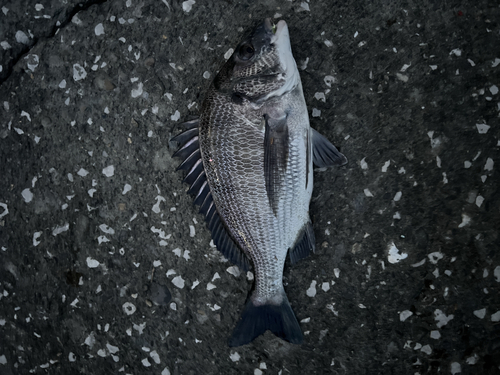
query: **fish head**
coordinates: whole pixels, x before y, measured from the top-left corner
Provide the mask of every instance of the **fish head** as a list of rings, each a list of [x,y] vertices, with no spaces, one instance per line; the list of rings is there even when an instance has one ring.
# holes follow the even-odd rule
[[[238,102],[246,99],[255,103],[263,102],[271,97],[280,96],[294,89],[300,80],[296,64],[292,54],[287,23],[281,19],[276,25],[268,18],[254,29],[237,47],[227,64],[226,71],[226,78],[226,88],[230,90],[234,101]]]

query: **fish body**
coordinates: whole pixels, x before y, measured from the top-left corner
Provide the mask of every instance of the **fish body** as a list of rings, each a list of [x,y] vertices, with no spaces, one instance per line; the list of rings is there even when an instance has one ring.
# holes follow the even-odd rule
[[[309,206],[313,185],[313,164],[322,167],[345,164],[348,160],[325,138],[311,128],[299,74],[291,51],[287,23],[282,20],[275,26],[267,19],[241,42],[214,80],[203,103],[199,120],[189,122],[187,130],[173,139],[182,145],[175,155],[185,159],[179,168],[187,170],[186,181],[192,185],[189,192],[195,195],[195,203],[200,205],[217,248],[231,261],[244,269],[254,266],[255,285],[229,343],[230,347],[247,344],[268,329],[278,336],[297,345],[303,341],[302,332],[289,303],[282,284],[283,268],[288,251],[293,264],[314,250],[315,241],[309,214]]]

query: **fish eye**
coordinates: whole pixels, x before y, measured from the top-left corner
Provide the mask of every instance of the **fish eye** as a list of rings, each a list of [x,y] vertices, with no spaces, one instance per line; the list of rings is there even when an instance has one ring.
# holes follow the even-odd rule
[[[239,58],[242,60],[246,61],[250,59],[254,56],[255,52],[255,50],[253,46],[250,44],[246,43],[242,45],[241,45],[239,49]]]

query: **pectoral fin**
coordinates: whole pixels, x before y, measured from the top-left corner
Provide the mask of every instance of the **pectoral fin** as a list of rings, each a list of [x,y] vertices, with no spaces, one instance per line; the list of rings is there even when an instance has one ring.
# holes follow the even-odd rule
[[[278,119],[271,118],[265,115],[264,160],[264,170],[266,189],[270,205],[276,216],[279,200],[279,194],[283,184],[287,166],[289,150],[289,136],[286,115]]]
[[[323,136],[315,130],[311,128],[312,132],[313,158],[314,165],[320,168],[327,167],[337,166],[341,166],[347,163],[347,158],[343,154],[339,152],[337,148],[332,144]]]

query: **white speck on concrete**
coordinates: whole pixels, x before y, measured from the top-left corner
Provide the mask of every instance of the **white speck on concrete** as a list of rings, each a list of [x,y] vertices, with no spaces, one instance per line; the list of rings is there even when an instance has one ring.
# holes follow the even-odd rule
[[[150,356],[156,364],[160,364],[160,358],[156,350],[152,350],[154,351],[151,351]]]
[[[120,349],[116,346],[110,345],[112,344],[107,343],[106,346],[106,347],[111,354],[114,354],[118,352],[119,350]]]
[[[221,278],[219,274],[217,273],[219,272],[216,272],[213,277],[211,281],[214,281]]]
[[[125,314],[130,315],[134,314],[136,310],[136,306],[133,304],[129,302],[127,302],[122,305],[122,308],[125,313]]]
[[[192,285],[191,289],[193,289],[200,284],[199,280],[195,280]]]
[[[178,121],[180,117],[180,113],[177,109],[174,114],[174,115],[171,116],[171,120],[174,121]]]
[[[91,348],[95,345],[96,341],[95,337],[95,333],[92,331],[87,337],[84,342],[85,344]]]
[[[166,272],[166,276],[169,277],[171,275],[177,274],[176,273],[176,271],[172,269],[170,269]]]
[[[182,3],[182,7],[185,12],[188,13],[192,10],[192,6],[197,2],[194,0],[187,0]]]
[[[459,374],[462,372],[460,363],[456,362],[452,362],[450,366],[450,371],[452,375]]]
[[[171,373],[168,368],[169,367],[166,367],[162,370],[161,375],[171,375]]]
[[[185,282],[181,276],[177,276],[172,279],[172,282],[177,288],[182,289],[184,288],[185,284]]]
[[[432,353],[432,349],[431,349],[430,345],[426,345],[421,348],[421,351],[428,355],[430,355]]]
[[[483,319],[485,317],[486,313],[486,308],[482,308],[484,309],[481,309],[473,311],[473,314],[480,319]]]
[[[195,237],[196,232],[195,231],[195,227],[193,225],[189,225],[190,232],[189,235],[191,237]]]
[[[413,312],[412,312],[408,310],[405,310],[400,313],[400,321],[403,322],[408,318],[413,315]]]
[[[463,213],[462,214],[462,221],[458,226],[458,228],[460,228],[464,227],[470,223],[471,219],[467,214]]]
[[[99,236],[98,237],[98,244],[109,242],[111,241],[105,236],[103,235]]]
[[[68,356],[68,360],[71,362],[75,362],[76,361],[76,357],[74,353],[72,352],[70,352]]]
[[[339,278],[340,274],[340,269],[338,268],[334,268],[334,274],[336,278]]]
[[[229,49],[228,49],[224,55],[225,60],[227,60],[231,57],[234,52],[234,50],[235,49],[231,48]]]
[[[333,45],[333,43],[329,40],[325,40],[324,43],[327,47],[332,47]]]
[[[499,322],[500,320],[500,310],[491,315],[491,321],[495,322]]]
[[[132,98],[136,98],[142,95],[143,93],[143,83],[141,82],[139,82],[134,89],[131,90],[131,96]]]
[[[490,128],[490,126],[486,124],[476,124],[477,129],[479,134],[486,134]]]
[[[210,282],[207,284],[207,290],[211,290],[216,288],[216,286]]]
[[[330,87],[331,87],[332,84],[336,82],[336,78],[330,75],[328,75],[324,77],[324,81],[327,86]]]
[[[402,196],[402,192],[400,191],[396,193],[393,199],[393,200],[397,202],[398,201],[400,200]]]
[[[0,364],[3,365],[7,364],[7,360],[5,355],[1,355],[0,358]]]
[[[115,170],[113,165],[109,165],[111,166],[105,167],[102,171],[102,173],[107,177],[112,177],[114,174],[114,170]]]
[[[453,54],[458,57],[461,56],[462,52],[459,48],[455,48],[457,49],[454,49],[448,54],[451,55]]]
[[[38,55],[33,54],[29,54],[23,59],[27,60],[27,65],[28,69],[34,72],[37,67],[38,67],[39,63],[39,59]]]
[[[430,333],[430,337],[433,339],[439,339],[441,336],[440,332],[438,331],[440,330],[432,330]]]
[[[323,92],[316,92],[314,95],[315,99],[319,100],[323,102],[327,102],[326,101],[325,93]]]
[[[102,23],[99,23],[99,24],[95,26],[95,35],[98,36],[103,35],[104,33],[104,28]]]
[[[360,167],[364,170],[368,169],[368,165],[365,160],[366,158],[366,157],[362,159],[361,159],[360,163]]]
[[[370,197],[374,197],[372,193],[371,193],[369,189],[365,188],[364,191],[365,196]]]
[[[453,316],[455,315],[451,314],[447,316],[446,315],[444,312],[439,309],[436,309],[434,312],[434,318],[437,323],[436,324],[438,328],[440,328],[444,326],[451,320],[455,317]]]
[[[390,165],[390,160],[386,161],[382,167],[381,171],[385,173],[386,171],[387,173],[388,168]]]
[[[492,95],[496,95],[499,91],[498,87],[496,85],[492,85],[489,89],[489,91],[490,91]]]
[[[408,253],[399,253],[399,249],[395,246],[394,242],[392,242],[388,244],[388,259],[389,263],[395,264],[408,257]]]
[[[151,363],[147,360],[149,359],[145,358],[141,361],[143,365],[143,366],[148,367],[152,366],[151,365]]]
[[[181,257],[182,253],[182,249],[178,248],[173,249],[172,251],[177,257]]]
[[[171,302],[173,303],[170,303],[169,307],[174,311],[178,310],[177,309],[177,306],[175,302]]]
[[[493,159],[489,158],[488,158],[485,164],[484,169],[484,170],[491,171],[493,170],[494,163]]]
[[[235,277],[239,277],[241,273],[239,268],[236,266],[232,266],[226,269],[227,272]]]
[[[203,73],[203,78],[208,79],[209,79],[211,75],[210,72],[206,71]]]
[[[436,156],[436,164],[438,168],[441,168],[441,160],[439,156]]]
[[[123,191],[122,190],[122,195],[124,195],[132,189],[132,186],[129,184],[125,184]]]
[[[31,122],[31,118],[29,113],[28,113],[23,110],[22,112],[21,110],[21,117],[25,117],[27,118],[29,122]]]
[[[28,187],[21,192],[21,193],[25,202],[27,203],[31,202],[33,198],[33,194]]]
[[[43,232],[41,232],[35,232],[33,235],[33,246],[35,246],[35,247],[40,244],[40,241],[38,241],[38,237],[39,239],[42,233]]]
[[[90,257],[87,257],[86,261],[89,268],[94,268],[98,267],[100,263],[96,260]]]
[[[230,354],[230,358],[233,362],[237,362],[241,358],[238,352],[234,352]]]
[[[69,229],[69,223],[67,223],[62,226],[56,226],[53,230],[52,234],[53,236],[57,236],[57,235],[66,231]]]
[[[84,177],[88,175],[89,173],[88,171],[82,168],[80,168],[80,169],[77,173],[79,176]]]
[[[478,362],[476,361],[480,358],[476,355],[478,354],[474,354],[474,355],[469,357],[466,359],[466,363],[470,365],[474,365]]]
[[[17,42],[22,44],[29,45],[29,39],[25,32],[18,30],[15,35],[15,38]]]
[[[321,110],[314,108],[313,107],[312,113],[312,117],[320,117],[321,115]]]
[[[105,224],[100,224],[99,227],[101,231],[107,234],[115,234],[115,233],[114,229]]]
[[[161,202],[165,202],[166,200],[165,198],[159,195],[155,198],[157,202],[153,205],[152,210],[153,212],[157,214],[160,213],[161,209],[160,208],[160,204]]]
[[[73,67],[73,79],[76,81],[82,80],[86,78],[87,74],[87,73],[84,68],[80,65],[78,64],[74,64]]]
[[[494,270],[494,277],[496,282],[500,282],[500,266],[497,266]]]
[[[313,280],[310,285],[306,292],[307,296],[311,297],[311,298],[315,297],[317,292],[316,290],[316,286],[317,282],[314,280]]]
[[[0,213],[0,219],[8,214],[9,212],[7,204],[0,202],[0,207],[2,207],[3,211],[4,212]]]
[[[402,74],[398,72],[397,71],[396,76],[400,81],[404,82],[408,82],[409,78],[407,75]]]
[[[478,207],[482,207],[481,206],[484,201],[484,197],[483,197],[480,195],[479,194],[476,198],[475,203]]]
[[[431,263],[433,264],[437,264],[439,260],[443,259],[444,255],[443,253],[439,252],[434,252],[429,254],[428,253],[428,257]]]
[[[323,282],[322,285],[322,287],[321,287],[324,292],[326,292],[330,290],[330,284],[327,282]]]

